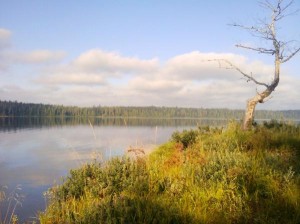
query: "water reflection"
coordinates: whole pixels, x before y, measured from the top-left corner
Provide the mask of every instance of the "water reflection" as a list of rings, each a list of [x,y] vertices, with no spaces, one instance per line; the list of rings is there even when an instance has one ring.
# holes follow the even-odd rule
[[[64,126],[92,125],[95,126],[145,126],[149,127],[158,126],[162,127],[169,126],[175,127],[182,126],[211,125],[209,126],[221,126],[227,123],[229,121],[226,119],[220,119],[216,118],[212,119],[204,118],[205,119],[185,118],[134,118],[109,118],[91,117],[87,118],[83,117],[69,117],[65,118],[55,117],[40,117],[18,118],[0,117],[0,131],[15,131],[20,129],[53,127]]]
[[[167,128],[157,129],[158,134],[156,141],[154,138],[156,128],[146,127],[125,127],[103,126],[97,126],[93,128],[81,125],[82,126],[71,126],[35,129],[25,129],[15,132],[1,132],[0,137],[0,185],[6,182],[11,183],[26,183],[35,186],[52,184],[55,178],[65,175],[68,170],[97,157],[104,160],[110,157],[123,154],[128,146],[137,144],[144,145],[154,144],[154,142],[160,143],[168,138],[174,128]]]

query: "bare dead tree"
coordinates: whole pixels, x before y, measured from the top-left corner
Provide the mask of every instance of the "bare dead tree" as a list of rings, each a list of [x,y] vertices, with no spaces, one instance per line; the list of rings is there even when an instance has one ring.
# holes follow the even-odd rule
[[[253,82],[257,85],[266,88],[262,91],[257,93],[255,96],[248,100],[245,112],[245,115],[243,123],[243,129],[246,130],[251,128],[253,122],[254,116],[255,108],[258,103],[264,103],[271,94],[279,84],[280,76],[280,68],[282,64],[288,61],[296,55],[300,50],[300,48],[293,47],[291,46],[293,41],[285,41],[279,40],[278,33],[277,35],[278,28],[277,26],[279,21],[290,15],[297,13],[299,11],[289,12],[290,7],[294,2],[294,0],[274,0],[272,4],[269,0],[265,0],[259,4],[272,12],[271,17],[269,21],[260,21],[260,25],[256,26],[246,26],[238,24],[232,24],[232,26],[240,28],[249,31],[252,35],[256,37],[267,41],[271,43],[271,48],[261,47],[255,47],[238,44],[237,43],[236,47],[254,51],[261,54],[271,55],[274,59],[274,74],[271,83],[267,83],[259,81],[250,74],[243,72],[239,67],[235,65],[231,62],[225,59],[216,59],[210,61],[217,61],[221,63],[225,64],[227,69],[233,69],[242,74],[246,78],[248,82]]]

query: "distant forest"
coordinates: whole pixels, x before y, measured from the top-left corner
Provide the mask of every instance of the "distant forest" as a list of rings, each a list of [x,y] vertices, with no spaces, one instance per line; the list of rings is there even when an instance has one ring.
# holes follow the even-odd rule
[[[222,109],[191,108],[167,107],[158,107],[154,106],[144,107],[106,106],[82,107],[72,106],[54,105],[38,104],[7,101],[0,101],[0,117],[105,117],[125,117],[148,118],[209,118],[232,119],[242,119],[244,115],[244,110]],[[257,110],[255,113],[255,119],[300,119],[300,110],[273,111],[265,110]]]

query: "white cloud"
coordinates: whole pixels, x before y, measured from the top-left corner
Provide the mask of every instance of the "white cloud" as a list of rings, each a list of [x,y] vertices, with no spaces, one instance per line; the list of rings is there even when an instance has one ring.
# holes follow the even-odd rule
[[[240,55],[219,53],[203,53],[195,51],[187,54],[180,55],[170,59],[166,64],[164,72],[168,74],[173,77],[184,80],[206,80],[217,79],[234,80],[238,79],[242,77],[240,73],[234,70],[230,69],[225,69],[229,67],[226,63],[222,62],[214,61],[209,60],[221,59],[225,59],[229,61],[238,67],[246,73],[250,74],[252,73],[254,77],[260,78],[265,77],[271,74],[272,67],[266,65],[261,62],[257,61],[249,62],[246,57]]]
[[[11,33],[12,32],[6,29],[0,28],[0,51],[3,47],[4,48],[10,45]]]
[[[98,49],[94,49],[80,55],[74,62],[73,64],[78,67],[83,69],[95,71],[102,70],[100,71],[119,72],[150,72],[157,69],[158,60],[156,59],[146,60],[142,60],[138,58],[134,57],[124,57],[119,54],[115,52],[106,52]]]
[[[66,53],[62,51],[39,50],[38,50],[33,51],[24,53],[16,52],[12,52],[10,53],[11,59],[14,63],[25,63],[34,64],[49,63],[53,63],[61,61],[64,57],[65,57]]]
[[[36,80],[38,84],[39,83],[44,83],[50,85],[101,85],[105,84],[105,79],[98,74],[84,73],[57,73],[54,75],[49,76],[42,78],[44,77],[40,77]]]
[[[0,75],[1,73],[1,72],[6,70],[8,67],[8,60],[6,56],[6,50],[10,45],[11,33],[10,31],[6,29],[0,28]]]
[[[0,28],[0,75],[3,71],[6,72],[12,67],[21,64],[26,66],[29,65],[41,65],[57,63],[61,61],[65,57],[66,53],[63,51],[40,50],[35,50],[27,52],[23,52],[15,51],[11,42],[11,38],[12,32],[6,29]]]
[[[89,50],[67,63],[58,65],[54,64],[34,71],[42,75],[35,79],[34,86],[19,89],[7,88],[2,89],[1,97],[29,102],[41,102],[58,104],[88,106],[97,105],[112,105],[147,106],[151,105],[164,106],[245,108],[246,100],[256,94],[256,86],[252,83],[247,83],[236,70],[224,69],[225,65],[220,65],[216,62],[209,62],[208,59],[227,59],[249,74],[253,74],[257,79],[269,82],[274,72],[272,66],[259,61],[251,61],[242,55],[211,53],[193,52],[173,57],[165,62],[161,62],[156,59],[145,60],[137,57],[126,57],[114,52],[107,52],[99,50]],[[274,98],[265,104],[257,108],[286,109],[300,108],[298,100],[300,96],[297,89],[300,84],[299,80],[283,72],[279,86],[273,94]]]
[[[161,78],[162,79],[158,78],[154,79],[140,77],[136,77],[132,79],[131,79],[128,84],[128,87],[137,91],[154,91],[156,95],[159,92],[171,92],[180,91],[180,90],[184,85],[184,83],[179,81],[173,80],[169,80]]]
[[[0,74],[7,69],[8,65],[6,61],[5,62],[5,58],[1,53],[0,51]]]
[[[155,71],[159,68],[157,59],[145,60],[140,59],[135,57],[124,57],[114,52],[107,52],[99,50],[91,50],[82,54],[77,58],[69,63],[61,66],[54,67],[45,71],[46,75],[39,77],[36,81],[40,83],[52,85],[61,85],[65,84],[74,85],[102,85],[108,82],[109,79],[114,78],[121,78],[128,75],[137,75],[141,73],[151,73]]]

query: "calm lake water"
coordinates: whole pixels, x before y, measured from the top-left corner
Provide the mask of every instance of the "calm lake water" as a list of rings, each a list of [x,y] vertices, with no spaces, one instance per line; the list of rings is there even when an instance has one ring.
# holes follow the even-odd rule
[[[221,120],[169,119],[125,119],[121,118],[109,119],[63,119],[20,118],[18,119],[0,118],[0,186],[7,186],[6,193],[12,192],[16,187],[20,186],[21,190],[16,191],[25,196],[22,200],[22,206],[17,207],[16,213],[21,221],[28,220],[34,220],[38,211],[44,210],[46,204],[43,194],[47,189],[57,183],[61,182],[62,178],[68,175],[69,170],[79,167],[83,164],[96,158],[100,161],[104,161],[112,157],[124,155],[129,147],[139,147],[152,148],[168,140],[174,131],[179,130],[194,128],[200,125],[209,125],[220,126],[225,125],[227,121]],[[0,204],[2,213],[2,221],[6,212],[7,204],[3,203]]]

